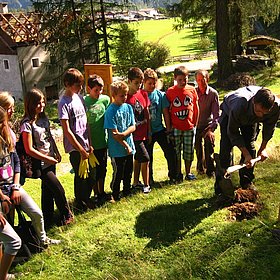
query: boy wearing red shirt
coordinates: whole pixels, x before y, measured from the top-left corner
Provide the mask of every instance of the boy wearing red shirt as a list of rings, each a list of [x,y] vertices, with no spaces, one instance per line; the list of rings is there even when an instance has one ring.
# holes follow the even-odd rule
[[[132,106],[134,113],[136,125],[136,129],[133,133],[133,138],[135,145],[136,152],[134,158],[134,167],[133,186],[143,186],[139,181],[140,169],[144,183],[143,190],[144,193],[148,193],[152,190],[149,185],[149,162],[150,160],[148,152],[148,138],[150,127],[150,117],[148,108],[150,104],[147,92],[143,91],[141,93],[140,87],[142,84],[144,76],[142,70],[136,67],[134,67],[129,69],[128,74],[128,85],[129,89],[126,102]]]
[[[170,111],[171,125],[173,129],[174,136],[175,142],[175,148],[178,162],[177,167],[177,175],[180,182],[183,178],[181,170],[181,152],[183,147],[183,157],[185,164],[186,180],[192,180],[196,179],[195,175],[190,172],[193,159],[194,155],[194,142],[195,128],[197,124],[199,112],[197,92],[196,92],[195,88],[187,84],[188,80],[188,72],[187,68],[183,66],[180,66],[174,69],[174,79],[177,84],[171,87],[167,90],[166,96],[170,104]]]

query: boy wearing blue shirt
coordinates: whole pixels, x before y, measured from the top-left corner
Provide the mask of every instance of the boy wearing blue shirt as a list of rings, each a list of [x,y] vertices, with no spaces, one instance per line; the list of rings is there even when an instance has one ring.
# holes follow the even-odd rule
[[[144,71],[144,89],[148,94],[150,102],[149,110],[150,112],[150,120],[151,132],[149,136],[149,141],[148,150],[150,158],[150,172],[150,184],[154,184],[153,175],[153,170],[152,166],[153,162],[153,148],[156,141],[159,144],[164,153],[164,155],[167,161],[168,169],[168,174],[171,183],[176,183],[176,154],[173,145],[169,140],[168,136],[171,130],[170,123],[169,107],[170,105],[164,93],[155,88],[156,86],[158,78],[156,73],[153,69],[149,68]],[[166,125],[166,129],[162,122],[162,114]]]
[[[135,153],[135,149],[132,134],[135,130],[135,122],[133,110],[130,104],[125,103],[128,91],[128,87],[126,83],[122,81],[112,83],[111,88],[111,92],[113,97],[113,101],[105,112],[104,128],[108,130],[108,152],[112,162],[113,172],[111,185],[112,193],[112,202],[120,200],[120,185],[122,179],[123,181],[123,195],[126,196],[131,193],[131,182],[133,167],[133,156]]]

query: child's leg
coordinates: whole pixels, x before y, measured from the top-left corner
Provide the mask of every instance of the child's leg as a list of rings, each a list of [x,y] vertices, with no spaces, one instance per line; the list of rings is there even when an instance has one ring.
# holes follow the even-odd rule
[[[43,214],[45,225],[47,227],[51,226],[53,222],[54,206],[54,198],[52,193],[47,184],[42,179],[41,186],[41,206]]]
[[[144,162],[142,163],[141,164],[141,173],[143,180],[145,186],[149,186],[149,162]]]
[[[70,153],[70,161],[75,173],[74,180],[74,192],[77,203],[78,204],[83,204],[83,202],[88,203],[90,199],[90,195],[92,190],[93,185],[93,181],[92,183],[91,180],[80,178],[78,174],[79,174],[79,166],[81,158],[80,153],[76,151],[74,151]],[[91,208],[91,205],[89,205],[89,208]]]
[[[141,163],[139,163],[139,161],[135,159],[134,161],[133,168],[133,185],[137,185],[139,182],[140,173],[141,167]]]
[[[61,217],[61,221],[63,221],[66,219],[70,218],[72,215],[65,195],[65,191],[62,185],[58,179],[56,175],[55,165],[52,165],[42,171],[42,181],[44,184],[45,188],[46,188],[52,193],[52,197],[54,197],[56,205],[60,213]],[[44,216],[44,220],[48,225],[51,221],[49,220]],[[43,216],[45,213],[43,210]]]
[[[138,158],[137,159],[141,165],[141,173],[143,180],[144,184],[144,188],[143,190],[144,192],[148,192],[150,191],[149,182],[149,160],[150,160],[148,152],[148,140],[141,141],[139,148]],[[148,189],[145,188],[149,187],[148,188]]]
[[[193,160],[194,154],[194,130],[188,130],[183,132],[183,156],[185,163],[185,165],[186,179],[191,180],[196,179],[196,177],[190,172],[191,170],[191,165]]]
[[[126,158],[124,168],[125,171],[123,175],[123,190],[124,194],[129,194],[131,190],[131,181],[133,169],[133,155],[127,155]]]
[[[21,246],[21,240],[20,238],[8,222],[6,222],[6,225],[1,229],[0,230],[0,240],[3,241],[5,249],[4,253],[1,260],[0,269],[0,280],[6,280],[7,275],[14,258]],[[2,247],[1,245],[1,249],[2,251]]]
[[[156,141],[156,135],[152,135],[152,139],[151,143],[148,143],[148,147],[147,148],[150,160],[149,169],[149,184],[153,184],[154,180],[153,175],[153,152],[154,144]]]
[[[192,161],[184,160],[185,165],[185,169],[186,175],[189,174],[190,174],[191,169]]]
[[[175,150],[172,144],[167,142],[167,136],[164,129],[156,134],[156,140],[160,146],[164,153],[164,155],[167,161],[168,169],[168,175],[170,179],[175,179],[177,178],[176,173],[177,175],[176,164],[177,166],[176,159],[177,161]],[[151,165],[151,160],[150,163]]]
[[[181,153],[183,141],[183,132],[177,129],[174,129],[174,139],[175,143],[176,161],[176,170],[177,176],[176,176],[178,180],[183,180],[183,175],[181,169]]]
[[[99,194],[104,194],[104,186],[107,169],[107,150],[105,147],[104,149],[100,149],[94,150],[94,154],[96,157],[99,163],[100,164],[96,166],[96,190],[94,187],[94,194],[101,195]]]
[[[44,226],[44,221],[42,211],[34,201],[27,193],[23,188],[20,188],[21,201],[20,204],[21,209],[31,218],[32,224],[41,242],[44,242],[47,238]]]
[[[119,200],[120,189],[120,185],[121,181],[123,178],[125,162],[125,158],[127,157],[114,157],[116,158],[111,158],[111,162],[113,169],[112,179],[111,184],[112,193],[114,200]]]

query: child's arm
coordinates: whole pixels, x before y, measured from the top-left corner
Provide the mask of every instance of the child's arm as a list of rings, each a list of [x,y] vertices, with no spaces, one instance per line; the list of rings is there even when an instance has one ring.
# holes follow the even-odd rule
[[[24,148],[27,154],[30,156],[43,161],[52,165],[56,164],[57,162],[58,161],[54,158],[47,155],[45,155],[36,150],[33,146],[33,142],[32,135],[29,133],[25,131],[22,132],[22,133]]]
[[[167,107],[165,108],[163,108],[163,115],[166,128],[166,131],[169,132],[171,131],[171,121],[170,117],[169,108]]]
[[[75,136],[71,130],[69,124],[69,120],[65,119],[60,119],[64,135],[68,139],[71,144],[76,150],[80,152],[82,159],[86,159],[90,156],[89,155],[87,152],[77,140]]]
[[[131,125],[133,126],[127,127],[129,128],[125,131],[121,133],[116,129],[111,129],[112,134],[114,139],[127,150],[128,154],[131,154],[132,151],[130,145],[129,147],[128,143],[123,139],[135,131],[136,128],[135,125]]]
[[[21,201],[21,195],[19,191],[20,187],[20,161],[18,156],[16,152],[12,152],[14,153],[11,153],[11,157],[13,157],[14,165],[14,175],[12,189],[11,199],[14,204],[19,205]]]

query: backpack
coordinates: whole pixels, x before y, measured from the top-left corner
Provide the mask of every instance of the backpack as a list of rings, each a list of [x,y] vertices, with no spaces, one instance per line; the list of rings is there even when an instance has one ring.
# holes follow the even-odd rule
[[[25,178],[32,178],[37,179],[35,178],[40,178],[41,174],[41,160],[35,158],[28,155],[25,150],[22,136],[21,132],[19,139],[16,143],[16,149],[20,162],[21,169],[20,178],[20,183],[22,186],[25,182]],[[32,130],[33,145],[36,149],[33,135],[33,127],[31,124]]]

